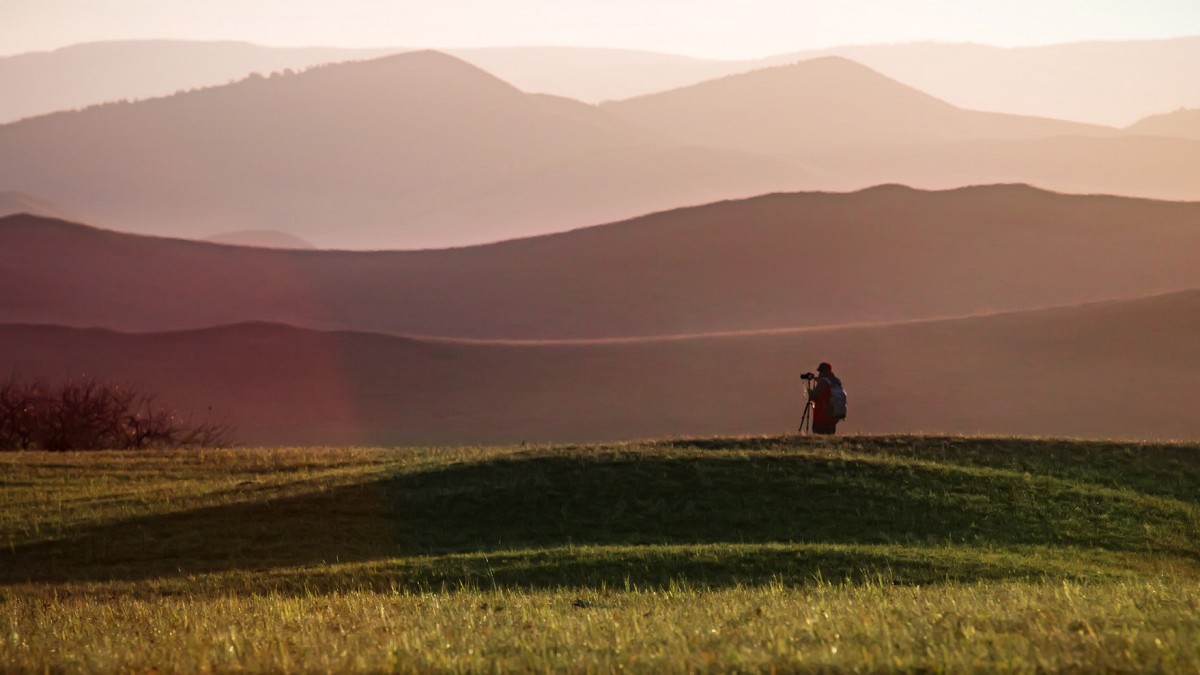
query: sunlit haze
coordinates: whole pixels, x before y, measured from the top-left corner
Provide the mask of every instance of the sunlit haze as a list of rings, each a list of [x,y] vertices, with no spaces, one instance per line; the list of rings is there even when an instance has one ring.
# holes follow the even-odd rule
[[[451,47],[533,45],[612,47],[651,50],[714,58],[748,58],[789,51],[847,44],[907,42],[928,40],[1014,46],[1082,41],[1168,38],[1200,33],[1200,4],[1192,0],[1011,0],[910,0],[899,2],[872,0],[596,0],[564,2],[560,0],[402,0],[210,0],[206,2],[179,2],[175,0],[6,0],[0,3],[0,55],[54,49],[83,41],[158,38],[246,41],[275,46],[317,45],[351,47]]]

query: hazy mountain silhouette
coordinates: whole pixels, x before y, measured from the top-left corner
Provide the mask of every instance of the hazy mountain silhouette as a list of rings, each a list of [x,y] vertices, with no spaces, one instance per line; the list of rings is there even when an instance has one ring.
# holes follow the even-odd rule
[[[298,237],[283,232],[264,230],[248,230],[221,233],[207,237],[205,241],[216,243],[251,247],[304,250],[316,248],[311,244]]]
[[[0,90],[6,93],[0,100],[0,123],[119,100],[133,100],[170,95],[182,90],[226,84],[256,72],[266,75],[287,69],[303,69],[317,64],[378,57],[401,49],[356,50],[329,48],[276,48],[231,41],[207,42],[172,40],[139,40],[84,43],[46,52],[36,52],[0,57]]]
[[[1200,108],[1200,88],[1194,64],[1200,63],[1200,36],[1167,40],[1101,41],[1030,47],[994,47],[974,44],[926,43],[844,46],[783,54],[761,59],[737,61],[687,59],[643,52],[563,48],[463,50],[453,52],[525,90],[557,94],[589,102],[626,99],[692,85],[715,78],[827,56],[840,56],[868,66],[879,73],[962,108],[1076,121],[1122,127],[1149,115],[1183,106]]]
[[[1194,339],[1200,330],[1200,290],[1142,300],[985,317],[873,327],[611,342],[516,344],[419,340],[360,333],[324,333],[260,323],[191,332],[142,335],[41,326],[0,326],[0,370],[63,376],[86,374],[136,384],[185,410],[227,418],[247,444],[402,444],[612,440],[670,435],[779,434],[796,430],[802,398],[800,374],[822,360],[832,361],[850,393],[850,415],[840,432],[974,433],[1200,440],[1194,395],[1200,358]]]
[[[1029,47],[1003,48],[969,44],[926,43],[840,47],[782,55],[763,60],[760,64],[779,64],[828,55],[847,57],[913,87],[964,108],[1072,120],[1123,127],[1143,117],[1182,106],[1200,107],[1200,76],[1194,64],[1200,63],[1200,36],[1166,40],[1100,41]]]
[[[672,91],[602,105],[602,109],[660,133],[671,134],[690,143],[764,153],[799,154],[817,147],[923,143],[989,139],[1025,139],[1075,134],[1104,135],[1115,133],[1109,128],[1060,121],[963,110],[887,78],[866,67],[839,57],[828,57],[731,76]]]
[[[687,86],[722,76],[826,56],[842,56],[864,64],[896,80],[964,108],[1126,126],[1147,116],[1182,106],[1200,107],[1194,64],[1200,61],[1200,37],[1167,40],[1088,42],[1035,47],[1001,48],[970,44],[921,43],[838,47],[785,54],[758,60],[708,60],[634,50],[557,47],[512,47],[445,50],[527,91],[553,94],[591,102],[625,99]],[[47,52],[0,57],[0,90],[11,94],[0,100],[0,122],[116,100],[168,95],[182,89],[223,84],[255,72],[265,74],[284,69],[301,69],[321,63],[378,57],[404,48],[370,50],[273,48],[243,43],[142,40],[83,44]]]
[[[735,75],[664,93],[602,105],[603,109],[639,125],[692,142],[782,156],[821,170],[823,185],[830,189],[849,190],[882,183],[900,183],[922,188],[941,189],[977,184],[1021,182],[1061,192],[1110,194],[1178,200],[1200,200],[1200,142],[1136,136],[1112,128],[959,109],[838,56]]]
[[[927,189],[944,189],[969,184],[1022,182],[1057,191],[1081,194],[1105,194],[1188,201],[1200,201],[1200,140],[1128,135],[1109,138],[1067,137],[1002,141],[973,141],[905,146],[881,146],[808,152],[805,161],[823,166],[830,175],[840,175],[848,187],[894,182]]]
[[[0,90],[8,94],[0,100],[0,123],[110,102],[167,96],[183,90],[229,84],[256,72],[265,75],[288,69],[302,70],[316,65],[374,58],[412,50],[401,47],[373,49],[305,48],[278,48],[233,41],[162,40],[95,41],[49,51],[0,56]],[[550,47],[501,47],[440,50],[473,64],[528,92],[551,94],[590,101],[627,98],[751,68],[743,62],[723,62],[636,50]]]
[[[1133,134],[1187,138],[1200,140],[1200,108],[1195,109],[1181,109],[1174,112],[1151,116],[1141,120],[1127,128],[1126,131]]]
[[[712,60],[638,50],[564,47],[500,47],[496,48],[454,49],[446,51],[487,71],[525,91],[552,94],[591,103],[609,100],[619,100],[672,89],[725,75],[754,69],[752,62]]]
[[[0,191],[0,217],[21,214],[27,214],[44,217],[68,220],[79,220],[78,216],[73,215],[58,206],[40,198],[22,192]]]
[[[273,229],[300,236],[320,246],[383,248],[440,246],[501,239],[604,222],[673,206],[797,187],[806,173],[787,161],[675,146],[584,104],[560,98],[525,94],[463,61],[435,52],[413,52],[370,61],[327,66],[296,75],[250,79],[236,84],[136,103],[44,116],[0,127],[0,156],[18,158],[0,165],[0,183],[80,206],[99,222],[135,231],[198,237],[220,230]]]
[[[263,320],[308,327],[456,337],[531,339],[645,336],[902,320],[1069,304],[1200,287],[1200,205],[1094,196],[1066,196],[1012,184],[931,193],[889,185],[851,194],[782,194],[666,212],[616,224],[486,246],[413,252],[288,251],[244,248],[118,234],[52,220],[22,217],[0,220],[0,320],[155,331]]]

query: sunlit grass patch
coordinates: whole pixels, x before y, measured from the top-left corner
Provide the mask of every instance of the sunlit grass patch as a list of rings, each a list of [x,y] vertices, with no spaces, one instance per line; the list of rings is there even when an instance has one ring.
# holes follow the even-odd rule
[[[696,670],[1157,670],[1194,673],[1200,666],[1200,450],[1194,445],[1132,445],[1061,440],[868,437],[703,439],[577,447],[213,450],[158,453],[0,453],[0,666],[7,670],[459,670],[527,669],[679,671]]]

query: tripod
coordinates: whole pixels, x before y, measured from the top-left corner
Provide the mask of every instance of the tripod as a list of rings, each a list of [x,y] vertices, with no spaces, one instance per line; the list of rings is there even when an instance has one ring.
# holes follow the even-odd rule
[[[813,406],[811,399],[811,394],[814,387],[814,383],[812,379],[806,379],[806,389],[803,413],[798,431],[801,434],[811,433],[811,422]]]

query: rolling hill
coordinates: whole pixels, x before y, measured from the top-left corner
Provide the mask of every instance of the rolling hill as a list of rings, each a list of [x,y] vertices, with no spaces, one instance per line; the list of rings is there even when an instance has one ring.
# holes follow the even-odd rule
[[[0,185],[80,207],[100,224],[163,235],[205,237],[220,231],[266,229],[283,231],[328,248],[412,248],[477,243],[606,222],[664,208],[795,187],[808,173],[790,161],[678,146],[576,101],[523,93],[463,61],[435,52],[412,52],[369,61],[326,66],[298,74],[251,78],[234,84],[157,99],[56,114],[0,126],[0,156],[14,159],[0,164]]]
[[[885,45],[846,46],[781,55],[762,60],[759,65],[778,65],[830,55],[852,59],[908,85],[964,108],[1053,118],[1124,127],[1144,117],[1183,106],[1200,107],[1200,83],[1194,64],[1200,62],[1200,36],[1161,40],[1098,41],[1027,47],[1006,48],[972,44],[921,43]]]
[[[184,410],[229,419],[242,442],[255,444],[429,444],[610,440],[672,435],[779,434],[797,428],[802,391],[798,375],[822,360],[832,361],[850,393],[851,409],[843,433],[981,433],[1147,439],[1200,439],[1193,401],[1200,358],[1194,339],[1200,328],[1200,290],[1144,299],[984,317],[868,327],[766,332],[671,339],[522,343],[422,340],[361,333],[311,331],[275,325],[247,324],[189,332],[141,334],[9,324],[0,329],[0,371],[56,377],[88,375],[136,384]]]
[[[290,251],[244,248],[119,234],[47,219],[16,217],[0,220],[0,320],[143,331],[187,329],[247,321],[271,321],[312,328],[487,339],[565,339],[666,335],[894,321],[1072,304],[1200,287],[1195,251],[1200,250],[1200,204],[1053,194],[1017,184],[930,192],[889,185],[851,194],[817,193],[781,194],[665,212],[621,223],[491,245],[457,249],[401,252]]]
[[[675,90],[602,105],[602,109],[642,126],[692,143],[770,154],[800,154],[812,148],[1034,138],[1067,135],[1107,135],[1114,132],[1109,128],[1052,120],[963,110],[888,78],[860,64],[838,57],[827,57],[730,76]]]
[[[1142,135],[1164,136],[1200,140],[1200,108],[1196,109],[1180,109],[1174,112],[1151,116],[1140,120],[1126,129],[1127,133]]]

